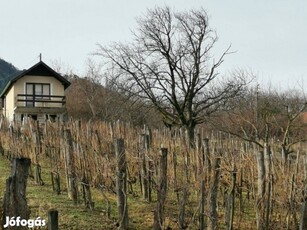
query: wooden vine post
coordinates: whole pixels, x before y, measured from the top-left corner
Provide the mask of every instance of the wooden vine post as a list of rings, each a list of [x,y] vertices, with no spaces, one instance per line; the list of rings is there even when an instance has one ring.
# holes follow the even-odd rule
[[[58,227],[58,211],[55,209],[50,209],[48,212],[48,230],[56,230],[60,229]]]
[[[126,161],[125,150],[124,139],[116,139],[115,142],[115,150],[117,162],[117,170],[116,183],[117,197],[118,217],[118,221],[119,225],[118,229],[123,229],[121,230],[128,229],[129,227],[128,211],[127,196],[127,165]]]
[[[269,145],[265,143],[264,148],[264,157],[265,169],[265,187],[266,185],[265,193],[266,197],[265,198],[265,214],[264,212],[265,220],[265,229],[269,229],[270,220],[271,206],[271,186],[272,188],[271,175],[272,168],[271,163],[271,149]]]
[[[141,169],[141,186],[143,197],[144,199],[148,199],[148,171],[146,167],[146,135],[144,134],[142,134],[140,140],[140,151]]]
[[[227,198],[226,213],[225,217],[226,217],[225,222],[226,228],[224,229],[231,230],[233,229],[233,224],[235,209],[235,193],[236,181],[237,171],[235,167],[234,165],[234,167],[231,174],[232,176],[232,185],[228,195],[227,193]]]
[[[154,222],[153,229],[156,230],[161,230],[165,228],[163,228],[164,216],[164,208],[166,199],[167,189],[167,161],[168,149],[166,148],[162,148],[161,151],[160,165],[159,172],[159,178],[157,192],[157,204],[156,209],[154,213]]]
[[[300,212],[300,218],[299,229],[302,230],[307,229],[307,156],[305,156],[304,159],[304,191],[303,200]]]
[[[27,180],[29,173],[29,169],[31,164],[31,160],[27,158],[14,158],[12,161],[12,167],[11,176],[8,177],[6,181],[6,192],[4,198],[4,204],[3,221],[2,226],[4,226],[7,217],[11,218],[20,216],[20,218],[28,220],[30,215],[30,211],[27,204],[26,195],[26,190]],[[9,226],[5,229],[16,229],[16,226]],[[17,229],[28,229],[27,226],[21,226]]]
[[[34,156],[35,162],[32,162],[32,165],[34,165],[34,179],[36,184],[39,185],[44,185],[44,183],[41,176],[41,167],[39,163],[38,157],[41,153],[42,152],[41,139],[41,135],[39,131],[40,126],[38,120],[37,122],[36,120],[35,125],[31,124],[31,129],[34,147]]]
[[[143,196],[143,198],[147,200],[149,202],[151,202],[151,180],[152,174],[151,176],[152,163],[148,158],[149,147],[150,143],[150,136],[147,134],[142,134],[140,137],[140,153],[139,155],[141,163],[140,175],[141,181],[141,188]]]
[[[199,223],[199,228],[200,230],[204,230],[206,226],[205,212],[206,200],[206,195],[205,180],[202,180],[201,183],[201,191],[200,206]]]
[[[220,166],[221,162],[221,159],[218,155],[215,159],[213,167],[213,177],[211,180],[210,194],[208,204],[209,202],[209,211],[208,228],[209,230],[213,230],[217,229],[218,223],[217,203],[218,194],[218,190],[220,178],[221,171]]]
[[[265,221],[264,211],[265,191],[265,176],[266,172],[264,160],[264,152],[259,150],[255,150],[256,152],[257,165],[258,175],[257,184],[258,182],[258,191],[256,203],[256,209],[257,229],[260,229],[258,230],[264,229]]]
[[[204,138],[202,142],[204,154],[203,152],[203,168],[207,169],[206,170],[207,175],[210,175],[211,170],[210,153],[209,144],[209,140],[208,138]]]
[[[58,172],[51,172],[51,179],[53,191],[56,192],[57,195],[60,195],[61,191],[60,182],[60,176]]]
[[[64,135],[67,147],[65,153],[65,157],[66,163],[67,181],[68,182],[67,187],[68,193],[68,197],[73,200],[74,204],[77,204],[78,197],[78,193],[77,186],[75,169],[74,162],[75,161],[74,156],[73,145],[71,133],[69,129],[67,129],[66,131],[65,129]]]

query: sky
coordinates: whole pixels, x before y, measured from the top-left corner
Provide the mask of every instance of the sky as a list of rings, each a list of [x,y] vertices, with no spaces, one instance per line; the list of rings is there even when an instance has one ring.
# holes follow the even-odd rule
[[[144,16],[147,10],[156,6],[167,6],[176,11],[204,8],[208,13],[210,26],[217,32],[219,39],[215,46],[214,55],[218,56],[231,44],[231,49],[234,53],[225,57],[225,60],[219,71],[226,75],[237,69],[243,69],[257,76],[257,82],[263,87],[270,85],[278,89],[286,90],[292,88],[307,88],[307,1],[303,0],[227,0],[141,0],[42,0],[1,0],[0,5],[0,57],[21,69],[29,68],[39,61],[38,55],[42,53],[43,61],[52,66],[57,62],[81,75],[85,72],[87,60],[97,49],[97,44],[107,45],[113,42],[129,42],[132,38],[132,32],[136,27],[136,18]]]

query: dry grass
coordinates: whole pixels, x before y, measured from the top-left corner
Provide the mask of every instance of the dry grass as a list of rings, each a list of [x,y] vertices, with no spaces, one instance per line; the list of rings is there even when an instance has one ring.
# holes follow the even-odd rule
[[[198,229],[200,181],[205,179],[207,198],[210,187],[210,176],[202,166],[200,152],[188,148],[180,132],[171,133],[167,130],[152,130],[152,140],[150,149],[146,156],[153,162],[153,202],[149,203],[142,198],[138,179],[140,167],[139,150],[140,152],[139,135],[146,132],[142,129],[134,128],[119,123],[113,124],[100,122],[92,123],[80,123],[73,121],[63,127],[59,124],[50,124],[40,130],[41,134],[39,152],[34,139],[38,133],[37,128],[34,124],[24,127],[21,132],[16,128],[14,134],[4,131],[0,132],[1,142],[7,156],[22,156],[31,158],[32,162],[42,165],[42,178],[45,184],[41,186],[36,185],[32,179],[28,179],[27,197],[33,219],[39,215],[46,220],[48,210],[55,207],[59,212],[60,229],[116,229],[117,216],[116,195],[110,191],[115,190],[114,183],[116,175],[114,148],[112,144],[114,138],[124,138],[129,172],[128,179],[137,179],[133,186],[133,194],[128,193],[129,219],[131,229],[152,229],[153,214],[156,204],[155,184],[158,178],[157,171],[161,146],[168,148],[168,191],[165,209],[165,226],[174,229],[178,229],[178,217],[180,200],[182,196],[181,188],[187,187],[189,191],[189,197],[186,207],[186,221],[191,229]],[[211,162],[220,151],[222,176],[220,183],[218,212],[219,216],[219,229],[225,229],[225,212],[223,191],[228,191],[231,183],[231,170],[235,164],[237,172],[236,199],[234,223],[234,229],[256,229],[255,197],[257,193],[257,170],[256,163],[252,148],[247,151],[243,151],[241,141],[231,137],[217,140],[210,139],[211,155]],[[288,169],[284,169],[278,155],[278,149],[274,149],[273,163],[274,187],[272,198],[273,209],[271,215],[271,225],[282,230],[286,225],[287,215],[290,229],[294,226],[288,203],[290,194],[297,210],[293,212],[299,218],[297,213],[301,200],[301,194],[303,186],[303,175],[296,172],[303,172],[303,163],[298,161],[297,170],[294,163]],[[82,197],[79,197],[79,204],[75,205],[68,199],[66,187],[64,156],[67,147],[61,133],[65,129],[71,130],[74,146],[75,166],[78,183],[84,174],[88,177],[95,206],[95,210],[88,210],[82,203]],[[10,168],[9,161],[4,157],[0,157],[0,194],[2,198],[5,190],[5,180],[9,174]],[[62,193],[57,196],[52,190],[50,175],[51,170],[60,173]],[[111,217],[107,217],[106,201],[98,187],[103,184],[106,189],[105,193],[111,204]],[[239,211],[239,179],[242,172],[242,202],[243,210]],[[176,178],[175,176],[174,166],[176,162]],[[293,174],[295,180],[292,184]]]

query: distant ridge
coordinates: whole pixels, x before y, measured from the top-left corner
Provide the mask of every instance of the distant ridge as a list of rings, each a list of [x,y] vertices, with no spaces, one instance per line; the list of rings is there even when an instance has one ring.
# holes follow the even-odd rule
[[[20,71],[13,65],[0,58],[0,93],[1,93],[5,86],[10,80],[14,76]]]

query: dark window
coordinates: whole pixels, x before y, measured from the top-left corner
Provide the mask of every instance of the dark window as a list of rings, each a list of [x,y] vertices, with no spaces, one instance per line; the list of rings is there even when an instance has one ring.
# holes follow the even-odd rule
[[[57,115],[49,115],[49,118],[51,122],[55,122],[57,117]]]
[[[35,107],[35,101],[39,99],[40,100],[50,100],[50,84],[42,83],[26,83],[26,101],[27,99],[26,106],[29,107]]]
[[[29,115],[30,118],[36,121],[38,117],[36,114],[34,115]]]

